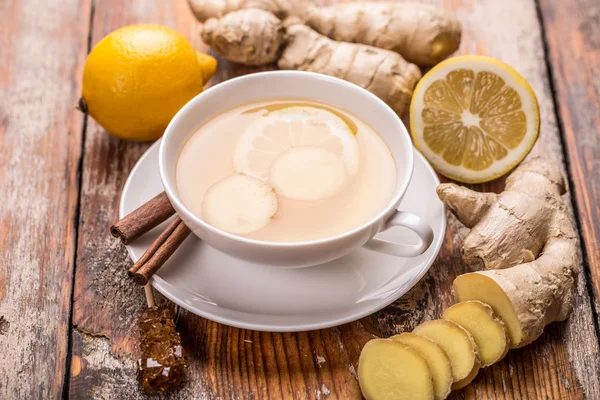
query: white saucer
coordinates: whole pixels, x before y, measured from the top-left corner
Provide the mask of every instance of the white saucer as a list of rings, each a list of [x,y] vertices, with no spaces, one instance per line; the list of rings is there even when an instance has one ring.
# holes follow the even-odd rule
[[[444,208],[434,191],[439,182],[433,170],[419,153],[415,152],[415,167],[412,181],[399,208],[419,215],[434,228],[434,240],[427,252],[416,258],[401,258],[361,249],[333,262],[314,267],[295,269],[281,269],[245,262],[231,257],[203,243],[195,235],[190,235],[174,255],[159,271],[152,281],[152,286],[173,302],[195,314],[220,323],[246,329],[283,332],[321,329],[357,320],[386,306],[403,295],[418,282],[432,264],[442,244],[446,225]],[[120,205],[120,218],[129,213],[163,190],[158,171],[158,141],[140,159],[133,169],[123,189]],[[135,262],[165,227],[166,222],[127,246],[128,253]],[[377,237],[415,245],[419,241],[413,232],[404,228],[395,228]]]

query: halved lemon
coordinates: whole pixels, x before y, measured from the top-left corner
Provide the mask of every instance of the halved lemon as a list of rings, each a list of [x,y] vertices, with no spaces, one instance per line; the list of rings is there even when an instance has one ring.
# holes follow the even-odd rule
[[[298,147],[319,147],[331,153],[342,161],[348,175],[353,175],[357,172],[359,164],[359,153],[358,144],[354,135],[349,127],[342,119],[332,112],[319,108],[307,106],[291,106],[286,108],[269,112],[259,117],[250,124],[237,143],[234,153],[233,162],[236,172],[252,176],[265,181],[269,180],[271,166],[276,159],[284,153]],[[305,159],[308,164],[314,157],[313,151],[312,156]],[[293,164],[299,168],[295,155]],[[283,179],[281,171],[275,175]]]
[[[529,83],[512,67],[496,59],[480,56],[458,56],[442,62],[428,72],[417,85],[411,102],[410,113],[411,132],[415,145],[439,173],[457,181],[468,183],[487,182],[505,174],[522,161],[530,151],[538,137],[540,121],[537,99]]]

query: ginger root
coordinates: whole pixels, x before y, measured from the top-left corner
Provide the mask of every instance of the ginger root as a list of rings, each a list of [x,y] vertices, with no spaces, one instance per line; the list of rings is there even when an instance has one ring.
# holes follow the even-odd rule
[[[435,400],[443,400],[449,395],[453,381],[451,364],[449,359],[444,350],[435,342],[427,338],[411,333],[406,332],[401,334],[393,336],[390,339],[404,344],[419,352],[426,362],[432,375],[434,390],[434,396]]]
[[[199,22],[204,22],[211,18],[220,18],[229,13],[240,10],[252,8],[267,11],[282,19],[288,16],[293,7],[302,7],[313,6],[312,0],[188,0],[188,3],[194,15]]]
[[[220,19],[211,18],[206,21],[202,34],[203,39],[213,49],[229,60],[250,65],[260,65],[278,60],[278,68],[300,70],[321,73],[347,80],[368,90],[380,98],[400,115],[405,111],[411,99],[414,87],[421,77],[421,73],[417,66],[406,61],[397,53],[365,45],[334,41],[297,22],[293,17],[286,20],[287,31],[284,38],[284,24],[269,11],[258,9],[243,9],[226,14]]]
[[[434,393],[432,375],[426,362],[418,352],[410,347],[398,342],[386,339],[375,339],[368,342],[362,350],[359,359],[358,368],[359,384],[365,400],[434,400]]]
[[[306,25],[335,40],[360,43],[394,51],[400,54],[408,61],[421,66],[433,66],[458,49],[461,38],[461,25],[450,13],[438,7],[430,5],[412,3],[378,2],[373,3],[355,2],[319,8],[315,7],[307,8],[304,17]]]
[[[459,275],[453,284],[457,304],[447,309],[442,320],[428,321],[416,327],[413,333],[434,341],[443,349],[450,361],[454,382],[452,389],[462,388],[474,379],[482,363],[487,366],[503,358],[509,348],[521,347],[537,339],[549,323],[566,319],[572,308],[575,279],[578,272],[577,236],[562,196],[565,192],[565,183],[559,168],[548,159],[538,158],[522,164],[507,178],[505,190],[500,194],[476,192],[454,184],[440,184],[437,189],[438,196],[471,231],[463,242],[462,255],[465,263],[487,270]],[[444,363],[438,358],[434,367],[432,355],[406,340],[410,337],[403,333],[392,338],[415,348],[426,360],[431,371],[436,390],[436,398],[441,392],[438,388],[441,374],[436,366]]]
[[[316,72],[344,79],[365,88],[388,104],[396,113],[402,114],[409,104],[415,85],[421,77],[420,71],[416,66],[405,61],[401,56],[394,52],[365,45],[334,41],[316,32],[304,25],[294,24],[287,28],[287,44],[278,62],[279,68]]]
[[[571,311],[575,278],[578,272],[577,237],[566,205],[560,196],[565,193],[565,182],[557,166],[548,160],[537,158],[521,165],[507,178],[505,190],[501,194],[485,193],[481,194],[453,184],[440,184],[437,189],[438,196],[471,231],[463,242],[462,255],[466,264],[487,269],[458,276],[453,283],[456,301],[477,300],[489,304],[506,325],[510,339],[511,348],[524,346],[538,338],[549,323],[566,319]]]
[[[205,22],[202,32],[202,40],[215,51],[230,61],[256,66],[275,62],[279,57],[281,48],[284,42],[284,28],[282,22],[271,13],[257,9],[246,9],[232,12],[219,19],[211,18]]]
[[[490,306],[479,301],[466,301],[454,305],[444,311],[443,318],[455,322],[467,330],[473,337],[478,349],[480,359],[483,367],[489,366],[500,360],[507,354],[509,347],[509,340],[505,325],[501,319],[496,316]]]
[[[469,384],[476,376],[480,367],[480,361],[477,347],[471,334],[464,328],[452,321],[443,319],[424,322],[413,330],[414,334],[428,338],[439,344],[446,353],[449,359],[451,364],[454,383],[452,385],[452,389],[455,390],[462,388]]]
[[[254,8],[270,12],[278,18],[295,17],[318,32],[334,40],[364,44],[397,52],[410,62],[423,66],[430,66],[434,65],[458,49],[461,38],[461,26],[451,13],[434,6],[422,4],[386,2],[368,3],[360,2],[339,4],[326,7],[318,7],[309,0],[189,0],[191,8],[198,20],[203,22],[210,18],[220,18],[236,10]]]

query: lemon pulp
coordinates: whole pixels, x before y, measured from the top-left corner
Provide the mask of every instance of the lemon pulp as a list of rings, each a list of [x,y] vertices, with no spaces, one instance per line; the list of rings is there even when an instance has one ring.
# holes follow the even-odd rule
[[[507,172],[525,157],[535,142],[539,131],[539,114],[536,97],[529,84],[508,65],[487,57],[465,56],[445,61],[429,72],[418,85],[411,106],[411,131],[416,145],[440,173],[459,181],[472,183],[489,181]]]

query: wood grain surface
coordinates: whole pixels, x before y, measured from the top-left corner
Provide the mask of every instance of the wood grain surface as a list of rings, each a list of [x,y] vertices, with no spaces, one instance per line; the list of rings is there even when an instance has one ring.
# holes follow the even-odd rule
[[[545,29],[551,71],[555,88],[555,95],[569,164],[571,183],[575,193],[575,201],[590,282],[593,288],[596,316],[600,311],[600,141],[600,115],[598,107],[600,101],[600,2],[592,0],[540,0],[541,12]]]
[[[460,259],[459,245],[465,230],[450,216],[450,226],[442,252],[426,278],[409,294],[388,308],[361,321],[337,328],[313,332],[282,334],[251,332],[223,326],[181,311],[178,323],[186,347],[190,352],[190,378],[186,388],[172,394],[173,398],[315,398],[327,397],[348,399],[361,397],[354,372],[361,346],[373,336],[385,336],[412,328],[422,320],[438,317],[444,308],[452,303],[451,282],[456,275],[467,271]],[[503,362],[480,373],[475,383],[454,396],[497,398],[581,398],[584,394],[600,396],[598,385],[590,377],[598,375],[598,362],[584,360],[583,354],[598,354],[598,346],[592,322],[592,314],[582,274],[577,309],[568,323],[551,325],[543,338],[527,348],[512,352]],[[500,58],[514,66],[531,82],[539,97],[543,119],[541,138],[533,154],[547,154],[562,163],[562,152],[548,80],[542,39],[534,2],[487,2],[483,4],[454,1],[442,5],[454,10],[464,24],[465,32],[461,53],[487,54]],[[93,359],[101,359],[106,364],[118,363],[106,380],[108,370],[102,364],[84,368],[73,378],[71,395],[76,397],[90,391],[99,399],[108,394],[118,397],[128,394],[134,382],[133,361],[127,354],[133,352],[133,343],[127,337],[135,309],[115,307],[95,314],[94,321],[90,321],[88,308],[97,298],[97,287],[90,290],[89,280],[103,271],[104,258],[98,258],[98,248],[93,248],[90,256],[95,261],[77,263],[76,295],[85,286],[87,295],[75,301],[75,323],[89,331],[108,335],[112,340],[75,334],[75,342],[81,339],[80,352],[74,347],[74,357],[80,357],[86,366],[88,349],[93,349]],[[93,41],[123,24],[122,20],[158,22],[177,27],[198,43],[194,22],[185,8],[173,7],[171,13],[144,14],[134,3],[125,10],[118,10],[108,1],[95,6]],[[119,191],[126,174],[115,174],[113,179],[97,179],[90,182],[84,172],[82,203],[82,220],[86,215],[86,201],[115,216]],[[80,243],[96,243],[116,260],[114,267],[122,271],[127,267],[121,263],[127,259],[121,248],[103,234],[105,227],[96,220],[89,227],[81,226]],[[97,142],[88,148],[86,140],[86,155],[103,154],[102,158],[94,158],[83,166],[98,174],[99,164],[108,161],[103,158],[115,153],[101,144],[110,141],[100,129],[89,132]],[[214,82],[257,70],[222,62]],[[138,156],[139,146],[123,145],[120,157],[121,169],[127,170]],[[478,187],[484,190],[501,191],[504,182],[495,182]],[[114,304],[122,300],[122,296],[115,292]],[[517,4],[521,10],[513,16]],[[85,248],[78,252],[84,258]]]
[[[113,139],[93,121],[72,110],[81,86],[81,68],[88,48],[114,29],[137,22],[159,23],[179,30],[200,50],[207,50],[198,37],[199,27],[184,0],[68,0],[50,3],[31,0],[0,1],[0,284],[0,398],[144,399],[135,382],[136,339],[133,322],[145,305],[143,290],[125,277],[131,262],[123,246],[109,234],[109,227],[116,220],[120,192],[130,170],[149,145]],[[595,168],[598,158],[598,47],[600,42],[598,6],[591,0],[504,0],[429,0],[455,12],[465,28],[460,53],[491,55],[511,64],[532,84],[540,103],[543,130],[531,155],[548,155],[564,167],[563,156],[567,155],[577,209],[585,247],[574,312],[567,322],[551,324],[541,338],[528,347],[510,352],[502,362],[481,371],[471,386],[452,394],[451,398],[520,399],[600,399],[600,350],[588,287],[596,287],[596,311],[600,286],[598,201],[600,182]],[[413,328],[421,321],[441,316],[442,310],[453,302],[451,283],[456,275],[469,271],[460,258],[460,245],[467,230],[450,215],[444,245],[429,273],[406,295],[387,308],[357,322],[321,331],[278,334],[229,328],[178,309],[177,325],[191,359],[187,385],[160,397],[171,399],[361,399],[356,377],[357,358],[364,343],[374,337],[383,337]],[[249,68],[221,61],[212,84],[240,75],[270,68]],[[473,187],[479,190],[502,191],[503,180]],[[563,138],[556,118],[555,99],[558,106]],[[549,50],[545,53],[544,27]],[[555,91],[548,77],[551,70]]]
[[[134,143],[119,140],[109,135],[90,118],[85,136],[80,207],[80,213],[73,306],[73,353],[71,365],[70,398],[126,398],[129,393],[137,394],[134,364],[137,343],[133,329],[135,319],[146,305],[142,288],[131,281],[126,275],[131,262],[120,241],[107,234],[118,213],[119,196],[128,174],[135,163],[151,143]],[[175,28],[191,39],[198,37],[198,27],[185,1],[150,1],[144,0],[128,1],[96,1],[93,8],[90,37],[92,46],[112,31],[120,27],[136,23],[158,23]],[[196,49],[203,49],[199,40],[192,41]],[[113,392],[114,388],[120,388],[120,392]]]
[[[58,8],[43,0],[0,1],[0,320],[0,399],[43,399],[60,397],[63,388],[68,347],[69,324],[79,188],[77,175],[81,151],[83,116],[72,108],[79,89],[79,75],[86,56],[90,3],[86,1],[66,0]]]

